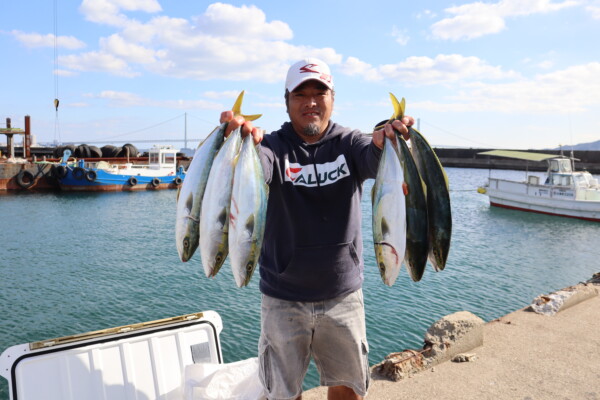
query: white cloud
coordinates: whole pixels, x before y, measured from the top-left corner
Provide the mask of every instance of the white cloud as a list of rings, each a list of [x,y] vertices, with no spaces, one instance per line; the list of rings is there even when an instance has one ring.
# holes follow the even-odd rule
[[[109,102],[109,106],[114,107],[152,107],[176,109],[190,110],[197,109],[222,110],[224,106],[222,104],[203,100],[158,100],[145,98],[134,93],[106,90],[96,94],[87,94],[86,97],[90,98],[106,100]]]
[[[246,6],[236,7],[229,4],[215,3],[209,5],[205,13],[193,19],[199,29],[204,32],[210,32],[211,35],[223,37],[228,36],[272,40],[288,40],[293,37],[293,33],[287,24],[281,21],[266,22],[266,17],[263,11],[254,6]]]
[[[600,106],[600,62],[595,62],[571,67],[562,70],[538,75],[530,79],[516,81],[508,83],[487,83],[478,82],[465,84],[457,90],[455,95],[450,98],[448,104],[436,103],[431,102],[414,104],[415,107],[432,110],[452,112],[480,112],[489,111],[509,113],[527,113],[536,114],[563,115],[588,111]]]
[[[73,70],[80,71],[89,71],[104,72],[108,71],[116,75],[128,77],[138,76],[139,74],[131,69],[125,61],[111,54],[93,51],[95,52],[89,52],[78,55],[73,55],[59,56],[58,61],[60,65]]]
[[[593,6],[588,6],[586,7],[586,11],[592,18],[597,20],[600,19],[600,6],[591,5]]]
[[[162,10],[159,3],[155,0],[83,0],[79,9],[86,19],[92,22],[115,26],[125,26],[129,21],[128,17],[120,11],[122,10],[129,11],[141,11],[149,13],[154,13]]]
[[[425,18],[429,18],[427,19],[435,18],[437,15],[432,11],[427,9],[423,11],[418,13],[417,13],[415,17],[418,19]]]
[[[348,57],[345,63],[340,66],[340,70],[343,74],[351,76],[360,76],[364,79],[368,81],[378,81],[382,79],[382,77],[377,68],[373,66],[354,57]]]
[[[121,29],[117,32],[100,40],[98,50],[62,58],[63,66],[80,71],[100,71],[123,76],[137,76],[145,71],[165,76],[201,80],[216,79],[239,80],[256,80],[264,82],[277,82],[283,80],[288,67],[293,61],[305,56],[316,56],[333,65],[342,62],[342,56],[330,48],[316,48],[308,46],[297,46],[286,42],[294,36],[288,25],[280,21],[267,21],[263,11],[254,6],[236,6],[220,3],[210,4],[203,14],[189,19],[160,16],[153,17],[146,22],[127,18],[123,11],[136,10],[151,12],[160,10],[160,6],[153,7],[154,2],[135,1],[130,3],[123,0],[84,0],[81,8],[87,18],[95,22],[113,25]],[[100,62],[90,62],[95,59]]]
[[[539,67],[543,69],[549,69],[553,67],[554,65],[554,63],[552,61],[546,60],[537,64],[538,66]]]
[[[31,48],[40,47],[54,47],[55,43],[55,35],[49,34],[44,35],[36,33],[27,33],[16,30],[11,31],[11,33],[17,40],[27,47]],[[73,50],[80,49],[86,47],[85,43],[72,36],[58,36],[56,39],[56,43],[57,47]]]
[[[131,62],[143,64],[148,64],[156,61],[156,56],[161,54],[161,53],[137,44],[125,41],[119,34],[114,34],[109,37],[100,39],[100,46],[106,53],[111,54]]]
[[[66,70],[57,69],[53,71],[54,75],[68,77],[78,75],[75,72],[67,70]]]
[[[433,37],[445,40],[473,39],[485,35],[497,33],[506,27],[505,18],[557,11],[569,7],[579,5],[579,1],[569,0],[555,3],[550,0],[502,0],[496,3],[484,3],[480,2],[470,3],[445,9],[447,13],[455,15],[453,17],[442,19],[431,26]]]
[[[444,84],[462,81],[487,80],[494,80],[512,78],[518,78],[518,74],[513,71],[505,71],[500,67],[491,66],[484,61],[476,57],[468,57],[456,54],[446,55],[442,54],[433,58],[422,56],[416,56],[408,57],[405,61],[395,64],[390,64],[374,67],[350,56],[341,70],[344,74],[355,76],[362,75],[365,80],[389,80],[413,86],[418,85]]]
[[[392,31],[392,35],[395,39],[396,42],[402,46],[404,46],[408,44],[410,38],[408,34],[406,29],[400,30],[395,26],[393,26]]]

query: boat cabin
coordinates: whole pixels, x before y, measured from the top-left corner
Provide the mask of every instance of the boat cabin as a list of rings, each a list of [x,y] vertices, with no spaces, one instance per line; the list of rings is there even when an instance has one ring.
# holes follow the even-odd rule
[[[546,185],[571,187],[576,188],[594,188],[598,187],[598,182],[588,171],[579,171],[575,172],[573,169],[572,160],[568,158],[554,158],[549,160],[549,167],[547,173]]]
[[[170,145],[154,145],[149,151],[149,158],[148,162],[151,167],[175,168],[177,160],[177,152],[179,151]]]

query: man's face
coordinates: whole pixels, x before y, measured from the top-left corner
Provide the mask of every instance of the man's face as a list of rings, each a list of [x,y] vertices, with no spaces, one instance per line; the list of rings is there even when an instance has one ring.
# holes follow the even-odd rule
[[[302,84],[289,94],[288,107],[288,112],[292,124],[296,132],[307,142],[315,142],[320,139],[327,128],[333,108],[334,99],[333,92],[323,84],[314,80],[309,80]]]

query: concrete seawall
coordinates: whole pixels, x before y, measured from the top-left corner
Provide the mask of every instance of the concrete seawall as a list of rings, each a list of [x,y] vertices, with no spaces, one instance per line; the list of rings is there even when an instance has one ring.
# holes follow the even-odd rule
[[[485,149],[471,148],[467,149],[447,148],[433,148],[444,167],[471,168],[494,169],[511,169],[518,170],[543,171],[547,171],[547,162],[537,162],[479,155],[478,153],[488,151],[494,149]],[[600,174],[600,151],[593,151],[573,151],[573,157],[576,158],[575,165],[576,170],[586,170],[593,174]],[[559,150],[526,150],[532,152],[561,155]],[[570,151],[562,153],[566,156],[570,156]]]

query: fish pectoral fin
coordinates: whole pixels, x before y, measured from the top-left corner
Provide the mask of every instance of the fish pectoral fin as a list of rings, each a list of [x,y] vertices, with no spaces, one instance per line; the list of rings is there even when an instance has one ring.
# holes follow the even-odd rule
[[[252,236],[254,229],[255,223],[255,219],[253,214],[249,216],[244,226],[250,237]]]
[[[217,222],[219,223],[221,229],[228,227],[228,211],[226,208],[222,208],[222,209],[217,218]]]
[[[390,228],[385,218],[382,218],[381,223],[381,229],[382,237],[387,237],[390,231]]]
[[[186,208],[191,211],[193,206],[193,194],[191,191],[187,199],[186,200]]]

